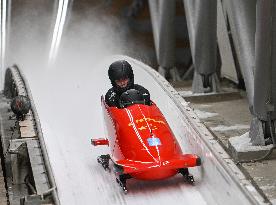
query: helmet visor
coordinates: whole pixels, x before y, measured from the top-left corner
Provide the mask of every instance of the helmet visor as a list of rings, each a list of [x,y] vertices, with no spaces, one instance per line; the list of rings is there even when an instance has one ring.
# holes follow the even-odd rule
[[[115,80],[116,85],[120,87],[120,88],[124,88],[127,87],[128,84],[130,80],[128,79],[130,78],[125,78],[123,79]]]

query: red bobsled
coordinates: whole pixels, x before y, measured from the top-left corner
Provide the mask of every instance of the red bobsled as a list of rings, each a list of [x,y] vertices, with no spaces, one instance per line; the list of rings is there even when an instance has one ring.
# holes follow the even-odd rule
[[[98,161],[106,170],[109,166],[109,160],[113,161],[114,170],[117,176],[118,176],[117,181],[126,193],[126,179],[133,178],[144,180],[156,180],[163,179],[174,176],[178,173],[182,174],[187,181],[192,183],[194,181],[193,176],[189,174],[188,167],[200,166],[201,162],[200,158],[196,155],[192,154],[183,154],[181,149],[166,120],[154,102],[149,105],[142,104],[138,102],[133,102],[124,108],[110,107],[107,105],[102,97],[101,98],[108,138],[92,139],[92,143],[94,146],[101,145],[108,145],[110,148],[110,154],[98,156]]]

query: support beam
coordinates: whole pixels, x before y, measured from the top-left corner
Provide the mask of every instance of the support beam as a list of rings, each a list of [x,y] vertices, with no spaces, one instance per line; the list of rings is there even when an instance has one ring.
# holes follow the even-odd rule
[[[268,143],[270,137],[270,143],[273,143],[271,138],[273,134],[271,132],[275,132],[274,124],[276,119],[276,114],[275,110],[276,102],[276,51],[276,2],[273,0],[268,0],[264,1],[258,0],[256,10],[256,30],[255,41],[256,65],[254,79],[253,113],[255,117],[251,126],[250,135],[253,144],[258,145],[264,145]],[[256,130],[261,130],[257,133]]]
[[[239,1],[229,0],[224,0],[223,2],[225,6],[228,16],[232,37],[233,37],[234,45],[245,83],[250,109],[251,109],[253,105],[254,87],[254,76],[253,72],[255,65],[255,41],[256,19],[256,0],[243,0]]]
[[[193,82],[193,93],[216,92],[219,90],[219,83],[218,78],[216,73],[217,45],[216,35],[217,21],[217,0],[183,0],[184,4],[187,22],[190,41],[191,50],[195,71]]]
[[[149,0],[150,13],[153,31],[155,46],[157,61],[159,65],[159,69],[158,70],[163,76],[171,78],[175,81],[180,80],[180,77],[175,66],[175,27],[174,29],[175,21],[175,0],[168,1],[164,0],[156,1],[158,0]]]
[[[234,56],[232,51],[231,44],[229,36],[229,34],[227,26],[227,16],[225,11],[224,13],[224,9],[221,0],[220,0],[218,1],[217,2],[217,33],[218,43],[220,54],[222,66],[221,67],[221,77],[225,77],[238,84],[239,80],[235,64]]]

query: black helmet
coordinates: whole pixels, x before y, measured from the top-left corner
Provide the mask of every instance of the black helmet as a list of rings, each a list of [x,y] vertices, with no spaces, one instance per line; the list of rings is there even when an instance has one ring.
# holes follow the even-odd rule
[[[109,66],[108,75],[112,85],[114,87],[115,91],[119,93],[120,94],[126,91],[127,90],[134,88],[134,76],[133,71],[131,66],[127,61],[123,60],[119,60],[114,62]],[[119,86],[115,83],[115,79],[116,80],[126,79],[127,77],[129,80],[129,81],[126,87],[123,88]]]
[[[135,104],[145,104],[145,100],[143,95],[139,91],[134,89],[131,89],[126,91],[120,96],[119,103],[121,108],[122,108]]]

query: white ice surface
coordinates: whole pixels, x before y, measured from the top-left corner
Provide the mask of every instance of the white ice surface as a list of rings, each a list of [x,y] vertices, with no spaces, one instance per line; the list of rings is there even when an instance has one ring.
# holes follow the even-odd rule
[[[79,204],[83,205],[94,204],[129,204],[146,205],[157,204],[161,205],[176,204],[207,204],[198,190],[197,186],[188,185],[183,182],[181,176],[177,176],[167,180],[152,182],[145,182],[132,179],[128,181],[129,194],[124,195],[115,180],[113,173],[105,172],[101,166],[96,162],[96,157],[101,154],[104,154],[109,150],[105,148],[95,148],[90,145],[90,139],[104,136],[103,122],[100,103],[100,96],[106,92],[110,87],[107,71],[108,65],[115,59],[110,59],[92,69],[88,67],[84,67],[73,70],[67,70],[66,67],[56,70],[52,70],[37,72],[25,71],[25,75],[28,81],[32,91],[32,95],[39,115],[43,133],[51,165],[52,166],[60,200],[62,205]],[[136,83],[141,84],[149,89],[153,100],[154,100],[166,116],[169,112],[171,103],[165,93],[155,81],[143,70],[134,64],[134,68]],[[180,133],[182,128],[173,127],[173,129]],[[174,116],[169,116],[170,120],[174,120]]]
[[[236,124],[236,125],[229,126],[221,125],[214,127],[209,128],[214,131],[219,131],[223,132],[221,131],[237,130],[249,129],[250,128],[249,125]]]
[[[210,118],[216,116],[218,116],[218,113],[208,112],[196,109],[194,111],[199,118],[201,119],[205,119]]]
[[[252,145],[251,140],[251,138],[249,136],[249,132],[246,132],[246,133],[240,136],[232,137],[229,140],[229,142],[237,151],[242,152],[256,151],[263,150],[267,150],[271,149],[272,145],[264,146],[256,146]]]

